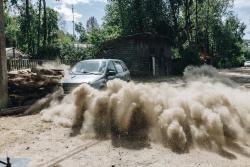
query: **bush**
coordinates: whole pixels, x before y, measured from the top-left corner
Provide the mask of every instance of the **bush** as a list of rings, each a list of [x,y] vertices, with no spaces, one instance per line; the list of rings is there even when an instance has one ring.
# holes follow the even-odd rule
[[[198,51],[193,48],[189,48],[191,47],[187,48],[186,48],[180,51],[180,50],[176,48],[172,49],[171,48],[172,60],[172,64],[173,68],[172,70],[172,74],[177,75],[182,74],[185,68],[190,65],[199,65],[201,64]]]
[[[55,46],[45,46],[47,47],[42,47],[38,49],[37,54],[33,57],[36,59],[43,59],[50,60],[54,60],[60,56],[60,48]]]
[[[94,51],[92,51],[92,47],[90,46],[86,48],[76,47],[72,45],[65,45],[61,47],[60,54],[60,59],[65,62],[69,62],[69,64],[75,63],[82,60],[87,59],[95,58],[94,57]]]
[[[196,66],[201,64],[199,53],[196,49],[188,47],[189,48],[184,49],[181,54],[183,55],[183,60],[184,70],[186,66],[190,65],[194,65]]]

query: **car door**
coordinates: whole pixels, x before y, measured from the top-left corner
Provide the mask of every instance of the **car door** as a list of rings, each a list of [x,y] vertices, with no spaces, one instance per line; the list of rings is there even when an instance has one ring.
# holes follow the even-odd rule
[[[123,61],[120,61],[120,63],[122,66],[124,73],[124,77],[126,81],[130,81],[131,80],[130,73],[127,67]]]
[[[114,64],[117,71],[117,78],[119,78],[119,79],[127,81],[125,72],[123,67],[122,66],[121,62],[119,61],[114,61]]]
[[[113,76],[107,76],[107,79],[110,80],[111,80],[117,77],[117,71],[113,62],[114,61],[109,61],[108,63],[107,72],[108,74],[108,71],[114,71],[115,73],[115,75]]]

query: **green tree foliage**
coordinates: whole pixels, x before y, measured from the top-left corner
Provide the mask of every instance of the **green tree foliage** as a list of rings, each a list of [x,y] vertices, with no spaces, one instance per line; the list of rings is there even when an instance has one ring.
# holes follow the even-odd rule
[[[82,23],[80,22],[76,24],[75,25],[75,29],[79,36],[79,40],[78,38],[79,42],[83,43],[87,41],[87,35],[84,27]]]
[[[100,51],[103,42],[119,37],[140,33],[149,32],[155,34],[167,36],[169,40],[168,42],[172,49],[173,62],[180,67],[180,71],[190,64],[198,65],[204,63],[209,63],[217,67],[232,67],[241,65],[244,60],[249,57],[249,50],[243,39],[245,27],[239,20],[230,10],[233,4],[233,0],[108,0],[106,7],[106,13],[103,24],[99,26],[94,16],[90,17],[86,23],[86,27],[81,23],[75,24],[75,29],[77,33],[78,41],[89,46],[87,49],[79,49],[74,46],[74,37],[58,28],[58,21],[59,23],[58,13],[52,9],[46,7],[46,0],[39,0],[34,4],[30,3],[30,0],[5,0],[5,27],[8,46],[16,46],[20,49],[36,58],[41,58],[48,57],[53,58],[59,55],[62,59],[69,60],[76,60],[93,57]],[[9,7],[14,8],[18,11],[19,15],[15,16],[10,16],[8,11]]]
[[[129,0],[131,1],[125,0],[110,0],[106,7],[106,15],[104,18],[104,27],[114,27],[123,35],[127,35],[139,33],[144,32],[157,32],[164,35],[167,31],[171,31],[170,28],[171,23],[169,18],[169,14],[167,11],[167,5],[164,1],[160,0]]]
[[[95,17],[94,16],[90,17],[87,21],[86,26],[88,34],[90,31],[91,33],[91,31],[99,28],[99,26]]]
[[[138,33],[149,32],[169,37],[169,44],[174,48],[173,57],[177,57],[183,69],[186,65],[193,64],[209,63],[219,67],[232,67],[241,65],[246,55],[246,49],[244,49],[244,45],[243,38],[245,27],[239,20],[230,10],[233,4],[233,0],[109,0],[106,9],[106,15],[104,19],[104,28],[108,27],[112,27],[117,30],[116,33],[120,36],[124,36]]]
[[[121,29],[119,25],[119,21],[114,19],[117,19],[112,17],[116,17],[116,14],[113,14],[113,16],[109,16],[107,15],[105,16],[110,17],[106,19],[110,19],[110,22],[106,22],[102,25],[104,26],[99,27],[97,22],[95,18],[94,17],[90,17],[90,18],[87,22],[86,26],[88,31],[87,35],[87,39],[86,43],[90,45],[89,46],[86,50],[86,57],[90,58],[94,58],[96,54],[100,51],[102,43],[109,40],[119,37],[121,33]],[[112,8],[109,9],[112,10]],[[117,26],[116,24],[117,22]]]
[[[15,46],[16,44],[18,32],[20,31],[17,21],[17,18],[15,17],[11,17],[5,13],[5,30],[6,44],[7,48],[9,46]]]
[[[58,13],[52,9],[46,7],[46,1],[38,0],[37,4],[31,4],[29,0],[21,1],[15,1],[5,1],[5,28],[7,47],[15,46],[24,52],[30,55],[34,58],[51,58],[51,59],[55,58],[58,54],[62,45],[60,42],[65,42],[64,36],[68,36],[58,29]],[[9,9],[13,9],[19,14],[15,16],[9,14]]]
[[[88,40],[87,40],[90,45],[90,47],[88,48],[86,53],[87,57],[91,58],[95,57],[95,55],[99,52],[102,47],[103,42],[116,38],[119,36],[118,30],[114,28],[113,30],[111,27],[104,27],[106,28],[101,28],[93,29],[88,35]]]
[[[61,50],[60,55],[61,60],[65,61],[65,62],[70,64],[75,63],[78,61],[82,60],[86,58],[86,51],[81,48],[78,48],[72,45],[64,45]]]

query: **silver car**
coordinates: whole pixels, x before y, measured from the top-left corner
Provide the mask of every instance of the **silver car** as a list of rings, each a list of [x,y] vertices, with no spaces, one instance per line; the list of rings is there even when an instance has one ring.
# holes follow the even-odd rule
[[[244,63],[244,67],[250,67],[250,61],[245,61]]]
[[[63,88],[65,93],[69,93],[72,89],[79,85],[83,83],[86,83],[97,89],[101,89],[106,87],[106,82],[113,79],[118,78],[125,81],[130,81],[130,73],[124,62],[120,60],[110,59],[90,59],[92,60],[87,60],[79,62],[75,65],[74,65],[69,74],[64,77],[61,82]]]

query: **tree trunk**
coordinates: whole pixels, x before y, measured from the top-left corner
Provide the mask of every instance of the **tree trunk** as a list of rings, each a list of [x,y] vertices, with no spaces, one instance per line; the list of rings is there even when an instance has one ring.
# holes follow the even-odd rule
[[[43,14],[44,12],[43,21],[43,47],[46,47],[47,41],[47,19],[46,4],[46,0],[43,0]]]
[[[135,22],[139,25],[136,26],[137,30],[136,34],[137,33],[144,32],[143,21],[142,15],[143,13],[142,6],[142,2],[141,0],[137,0],[133,3],[135,3],[135,7],[136,13],[135,11],[136,15],[136,19],[137,18],[139,19]]]
[[[3,7],[3,0],[0,0],[0,109],[3,108],[7,107],[8,99],[8,88],[7,71],[7,65],[5,49],[5,45],[4,28],[4,23],[3,19],[4,14]]]
[[[176,42],[178,48],[180,45],[180,41],[179,32],[178,17],[177,19],[179,12],[178,8],[177,10],[178,7],[175,7],[175,0],[169,0],[170,4],[171,13],[173,18],[174,25],[175,31],[177,37],[177,41]]]
[[[185,0],[184,7],[185,5],[185,29],[187,37],[188,42],[190,43],[191,40],[190,35],[190,14],[189,9],[190,7],[189,2],[190,4],[189,0]]]
[[[38,20],[37,35],[37,49],[41,48],[40,47],[40,42],[41,28],[41,16],[42,6],[42,2],[41,1],[43,0],[39,0],[39,5],[38,6],[39,10],[38,13],[39,11],[38,16]]]
[[[208,33],[209,25],[209,9],[210,11],[209,4],[210,6],[209,0],[207,0],[207,6],[206,21],[206,28],[205,32],[206,36],[205,34],[206,44],[206,52],[209,53],[209,31]]]
[[[119,11],[121,22],[123,29],[122,27],[123,31],[125,29],[125,24],[124,19],[125,21],[124,16],[123,9],[122,0],[118,0],[118,5]],[[123,33],[124,33],[125,32],[123,32]]]
[[[198,47],[198,0],[195,0],[195,37],[196,47]]]
[[[28,50],[29,55],[31,52],[31,38],[29,33],[30,31],[30,16],[29,9],[30,3],[29,5],[29,0],[26,0],[26,5],[25,3],[26,7],[25,8],[26,26],[27,24],[26,28],[26,32],[25,33],[27,38]]]

